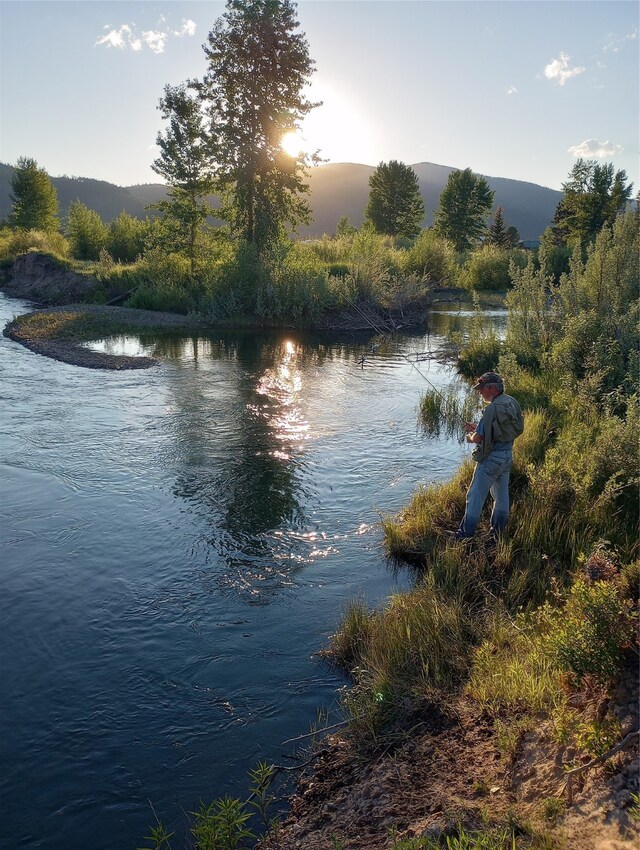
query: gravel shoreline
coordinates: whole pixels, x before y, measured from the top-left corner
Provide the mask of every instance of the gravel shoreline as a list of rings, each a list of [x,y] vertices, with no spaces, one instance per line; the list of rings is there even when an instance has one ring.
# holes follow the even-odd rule
[[[157,359],[149,357],[118,356],[91,350],[79,342],[48,338],[36,338],[30,335],[28,327],[23,327],[24,317],[39,314],[74,313],[87,316],[97,316],[103,319],[115,322],[131,330],[156,329],[181,331],[202,330],[211,327],[201,320],[177,314],[113,306],[80,304],[46,308],[28,313],[11,322],[4,328],[3,334],[7,337],[36,353],[67,364],[87,368],[113,370],[121,370],[149,368],[160,363]]]

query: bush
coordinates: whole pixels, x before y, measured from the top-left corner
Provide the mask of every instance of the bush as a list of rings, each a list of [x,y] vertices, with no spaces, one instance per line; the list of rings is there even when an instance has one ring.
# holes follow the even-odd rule
[[[426,281],[444,287],[456,285],[459,271],[454,246],[444,238],[439,237],[431,230],[426,229],[421,232],[408,251],[404,265],[405,272],[416,274]]]
[[[551,611],[547,606],[542,615],[550,623],[545,639],[545,647],[549,655],[560,668],[572,676],[578,683],[587,676],[600,683],[608,683],[620,667],[623,648],[631,642],[634,634],[634,620],[630,601],[621,598],[618,587],[613,583],[601,581],[590,583],[579,577],[572,587],[562,610]]]
[[[473,252],[467,261],[462,271],[461,282],[467,289],[481,291],[505,291],[510,288],[512,281],[510,268],[512,263],[521,268],[526,264],[526,257],[525,252],[517,250],[507,250],[496,246],[486,245],[480,249]]]
[[[35,230],[15,230],[8,228],[3,228],[0,232],[0,260],[14,260],[18,255],[34,251],[50,254],[59,259],[66,259],[69,254],[69,244],[63,235],[58,232],[47,232]]]

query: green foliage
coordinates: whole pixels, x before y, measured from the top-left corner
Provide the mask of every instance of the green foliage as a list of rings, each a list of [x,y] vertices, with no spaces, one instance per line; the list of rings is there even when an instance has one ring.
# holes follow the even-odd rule
[[[357,228],[350,223],[348,216],[342,216],[337,223],[335,234],[335,238],[339,239],[343,237],[349,237],[353,235],[357,232]]]
[[[143,255],[145,243],[149,229],[149,220],[142,221],[123,211],[109,223],[106,247],[110,255],[116,262],[131,263]]]
[[[183,251],[189,259],[191,274],[195,274],[199,234],[212,210],[207,197],[214,189],[213,168],[214,151],[211,138],[207,138],[203,128],[203,118],[199,98],[188,94],[186,86],[174,86],[166,85],[159,106],[164,119],[170,121],[166,132],[158,134],[156,141],[161,153],[152,165],[153,170],[164,178],[169,186],[168,199],[153,205],[167,216],[169,226],[166,231],[170,249]]]
[[[63,235],[57,231],[23,230],[13,230],[9,228],[3,228],[0,232],[0,260],[13,260],[17,255],[33,251],[50,254],[60,260],[66,259],[69,254],[69,244]]]
[[[108,230],[98,213],[90,209],[84,204],[77,200],[70,204],[68,211],[66,227],[66,234],[70,244],[72,256],[79,260],[98,260],[102,249],[107,245]]]
[[[349,613],[343,633],[341,627],[332,641],[332,650],[338,663],[349,666],[355,662],[354,672],[359,685],[364,687],[364,699],[374,704],[397,701],[407,694],[423,692],[432,686],[450,688],[462,677],[467,668],[470,643],[474,643],[475,629],[470,614],[459,601],[440,593],[433,580],[428,578],[411,593],[393,595],[384,608],[373,611],[366,617],[359,616],[354,630],[353,613]],[[362,710],[361,700],[357,703]]]
[[[500,248],[507,249],[516,247],[520,241],[520,237],[518,231],[513,227],[507,227],[504,221],[502,206],[499,206],[494,215],[494,219],[488,231],[486,244]]]
[[[302,93],[314,70],[304,35],[299,33],[294,4],[288,0],[228,0],[225,13],[216,21],[204,47],[208,68],[203,80],[198,86],[200,98],[209,118],[208,137],[215,143],[218,187],[224,200],[220,213],[234,233],[251,244],[255,243],[260,253],[280,236],[286,223],[293,227],[310,219],[309,205],[302,196],[309,191],[301,176],[306,165],[315,159],[302,153],[293,158],[282,150],[281,141],[286,133],[295,129],[316,104],[307,100]]]
[[[433,227],[437,234],[451,241],[458,252],[474,248],[486,231],[486,222],[491,210],[494,195],[485,179],[475,174],[469,168],[462,171],[458,170],[451,173],[440,197],[440,202]]]
[[[621,738],[621,728],[619,720],[609,712],[602,718],[590,716],[590,712],[580,712],[563,702],[552,714],[553,728],[553,737],[560,744],[564,746],[573,746],[592,757],[597,757],[602,755],[612,748]]]
[[[158,823],[158,825],[154,827],[150,827],[150,835],[144,839],[151,842],[151,847],[147,848],[141,848],[138,850],[171,850],[171,846],[170,842],[175,833],[169,833],[165,828],[162,823]]]
[[[512,620],[501,612],[497,612],[485,641],[475,652],[466,691],[471,697],[494,711],[505,709],[526,711],[536,713],[552,709],[564,700],[557,666],[544,650],[541,623],[534,618],[521,615]]]
[[[458,333],[452,333],[450,337],[452,342],[457,344],[459,351],[456,365],[461,374],[469,378],[475,378],[487,371],[495,371],[501,354],[504,350],[504,344],[493,328],[487,326],[479,299],[478,293],[473,292],[474,312],[466,337]]]
[[[449,436],[456,436],[459,441],[463,441],[465,432],[463,426],[464,422],[471,421],[478,412],[477,396],[469,392],[461,399],[459,394],[452,389],[440,391],[430,387],[421,395],[419,406],[421,426],[426,433],[432,436],[438,436],[443,433]]]
[[[177,254],[167,254],[156,248],[147,252],[138,267],[136,276],[139,283],[138,289],[127,299],[126,306],[135,308],[188,314],[196,308],[199,291],[197,284],[192,281],[189,262],[186,258]]]
[[[365,212],[365,218],[372,223],[377,232],[395,237],[399,236],[414,237],[419,233],[424,218],[425,210],[417,176],[411,167],[392,159],[389,163],[381,162],[369,179],[370,188],[368,202]]]
[[[311,324],[318,319],[331,301],[326,269],[307,252],[298,248],[295,243],[285,242],[273,247],[268,255],[262,259],[262,275],[255,308],[257,315],[279,320],[288,320],[304,324]]]
[[[554,220],[555,227],[565,243],[584,247],[593,240],[605,225],[613,225],[617,216],[624,210],[632,194],[633,184],[628,184],[625,170],[615,172],[613,163],[600,164],[595,160],[578,159],[570,173],[569,178],[563,185],[564,196],[559,203]]]
[[[468,289],[482,291],[505,291],[511,287],[511,270],[513,264],[517,268],[523,268],[528,262],[524,251],[508,250],[497,245],[489,244],[473,252],[465,264],[461,277],[462,284]]]
[[[247,823],[253,815],[239,799],[226,796],[208,805],[201,804],[198,810],[192,813],[195,819],[191,830],[196,840],[197,850],[248,850],[247,840],[255,839],[255,834],[248,828]]]
[[[598,682],[607,683],[620,667],[622,650],[631,640],[635,631],[630,600],[621,599],[618,587],[608,582],[589,583],[578,578],[571,589],[561,612],[545,610],[543,615],[550,624],[545,639],[545,649],[557,665],[579,682],[587,676]]]
[[[403,839],[393,838],[392,850],[519,850],[525,846],[532,847],[529,841],[517,840],[513,828],[509,826],[486,827],[480,830],[472,830],[459,825],[454,834],[444,837],[444,843],[440,838],[420,837],[414,837]]]
[[[424,229],[420,233],[407,252],[404,268],[406,272],[416,274],[426,281],[444,287],[456,285],[458,273],[455,248],[451,242],[438,236],[432,229]]]
[[[51,233],[60,230],[60,222],[58,218],[58,204],[57,193],[46,171],[38,166],[36,161],[30,158],[20,157],[10,182],[11,188],[10,197],[12,208],[8,221],[9,226],[23,230],[35,230]]]

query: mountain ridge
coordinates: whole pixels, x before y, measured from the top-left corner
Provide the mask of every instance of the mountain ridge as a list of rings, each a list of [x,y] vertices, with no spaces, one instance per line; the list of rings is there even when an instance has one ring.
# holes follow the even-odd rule
[[[307,181],[310,187],[310,203],[314,220],[310,226],[298,227],[298,238],[311,238],[334,232],[339,219],[346,215],[354,226],[361,227],[369,193],[369,179],[376,167],[353,163],[327,163],[310,169]],[[147,183],[122,186],[93,178],[60,176],[50,178],[58,193],[61,215],[65,217],[70,204],[77,199],[98,213],[107,223],[123,210],[139,218],[155,214],[144,207],[164,199],[167,194],[166,184]],[[563,193],[531,182],[483,175],[495,193],[493,210],[502,205],[505,224],[516,226],[523,240],[537,240],[551,221],[556,207]],[[459,168],[426,162],[411,165],[417,176],[426,211],[424,226],[431,227],[441,193],[450,174]],[[6,218],[10,212],[10,182],[14,167],[0,162],[0,219]],[[219,207],[219,198],[211,197],[213,208]]]

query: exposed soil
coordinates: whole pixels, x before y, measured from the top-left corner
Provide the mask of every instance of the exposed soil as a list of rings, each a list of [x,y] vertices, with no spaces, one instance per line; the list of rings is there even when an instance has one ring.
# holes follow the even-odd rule
[[[288,818],[277,841],[265,841],[261,847],[282,850],[390,850],[394,844],[389,830],[396,830],[398,837],[428,836],[442,839],[463,823],[468,829],[481,828],[484,816],[494,823],[504,822],[510,814],[522,822],[533,824],[563,850],[638,850],[640,843],[638,824],[629,811],[638,792],[640,760],[637,745],[582,775],[574,790],[573,805],[567,806],[565,767],[577,757],[575,751],[558,746],[550,737],[548,723],[523,736],[514,759],[498,749],[493,720],[468,701],[461,699],[443,709],[425,705],[414,730],[400,746],[368,760],[360,756],[344,736],[328,738],[312,772],[300,778]],[[614,708],[625,730],[638,727],[637,670],[630,668],[615,698]],[[554,817],[550,817],[549,798],[562,800]]]

